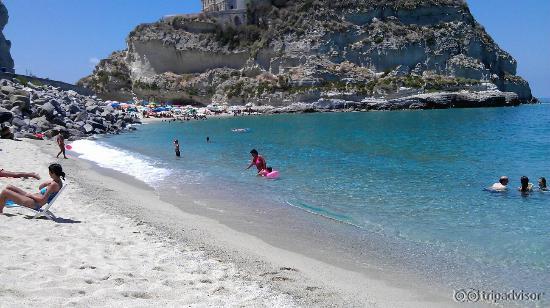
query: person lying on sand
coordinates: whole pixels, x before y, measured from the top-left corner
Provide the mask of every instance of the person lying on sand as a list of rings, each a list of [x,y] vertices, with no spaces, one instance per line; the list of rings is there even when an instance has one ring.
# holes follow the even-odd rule
[[[24,172],[15,172],[7,171],[3,169],[0,169],[0,177],[13,178],[34,178],[38,180],[40,180],[40,176],[36,173]]]
[[[48,167],[51,180],[43,183],[39,186],[40,192],[34,194],[28,193],[21,189],[11,185],[5,188],[0,194],[0,214],[2,214],[7,201],[10,200],[19,205],[22,206],[37,210],[54,198],[63,186],[61,179],[65,180],[65,174],[62,169],[62,166],[58,164],[53,164]]]

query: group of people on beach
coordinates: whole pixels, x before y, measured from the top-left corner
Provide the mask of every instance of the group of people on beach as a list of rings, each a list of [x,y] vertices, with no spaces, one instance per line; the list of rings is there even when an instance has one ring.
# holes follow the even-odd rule
[[[502,176],[499,180],[499,182],[492,185],[490,188],[491,191],[508,191],[509,178],[506,176]],[[534,191],[534,185],[529,182],[529,178],[526,176],[522,176],[520,180],[521,186],[517,189],[523,193],[528,193]],[[539,191],[548,191],[546,179],[545,177],[540,177],[538,181]]]
[[[38,211],[44,205],[52,201],[59,192],[63,186],[63,182],[65,179],[65,174],[60,164],[55,163],[48,166],[50,180],[46,181],[39,185],[39,193],[29,193],[20,188],[10,185],[9,185],[0,192],[0,214],[3,214],[4,207],[10,202],[22,206],[33,209]],[[27,172],[13,172],[0,169],[0,177],[15,178],[33,178],[40,181],[40,177],[37,173]]]

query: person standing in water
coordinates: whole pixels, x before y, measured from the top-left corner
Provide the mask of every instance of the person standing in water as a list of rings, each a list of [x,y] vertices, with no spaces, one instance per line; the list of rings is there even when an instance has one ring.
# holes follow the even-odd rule
[[[207,143],[210,143],[210,138],[208,135],[206,138]]]
[[[174,147],[176,156],[179,157],[181,156],[180,149],[179,141],[176,138],[174,141]]]
[[[59,147],[60,151],[57,155],[56,157],[59,158],[59,155],[63,154],[64,159],[67,159],[65,152],[65,141],[62,132],[59,132],[56,138],[56,141]]]
[[[267,164],[265,159],[260,155],[256,149],[254,149],[250,151],[250,153],[252,156],[252,161],[250,164],[246,169],[247,170],[251,168],[252,166],[256,166],[257,170],[258,170],[258,174],[263,170],[267,168]]]

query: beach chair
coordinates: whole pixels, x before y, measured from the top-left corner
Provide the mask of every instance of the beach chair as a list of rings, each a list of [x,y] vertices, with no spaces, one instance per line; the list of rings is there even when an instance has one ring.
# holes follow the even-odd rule
[[[33,209],[15,204],[6,206],[6,207],[11,208],[23,208],[27,210],[32,211],[35,215],[31,218],[34,219],[42,217],[46,217],[47,219],[54,220],[57,218],[50,210],[50,209],[53,205],[57,199],[65,189],[67,186],[67,184],[64,184],[63,186],[52,200],[44,205],[43,207],[38,210]]]

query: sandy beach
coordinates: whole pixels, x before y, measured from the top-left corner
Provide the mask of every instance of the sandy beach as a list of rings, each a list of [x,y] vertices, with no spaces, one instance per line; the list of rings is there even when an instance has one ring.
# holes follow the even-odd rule
[[[9,170],[38,172],[44,181],[47,177],[47,166],[52,162],[61,162],[67,174],[68,187],[51,210],[59,217],[57,221],[28,219],[28,212],[22,209],[6,209],[0,219],[0,227],[6,231],[0,239],[2,250],[0,257],[0,307],[41,306],[170,306],[225,306],[268,307],[316,306],[359,307],[429,307],[452,306],[452,294],[441,294],[412,290],[407,282],[393,283],[320,261],[287,249],[278,248],[250,234],[234,230],[211,218],[187,213],[172,205],[162,201],[150,187],[127,176],[103,169],[73,156],[66,160],[55,160],[56,147],[52,141],[20,141],[0,141],[2,168]],[[2,186],[11,184],[33,192],[41,181],[1,178]]]

